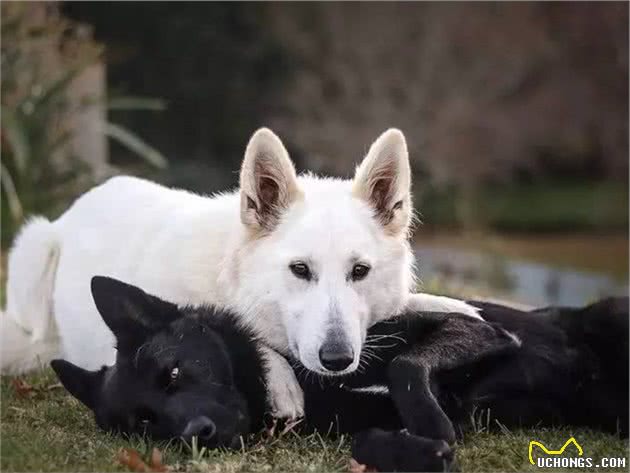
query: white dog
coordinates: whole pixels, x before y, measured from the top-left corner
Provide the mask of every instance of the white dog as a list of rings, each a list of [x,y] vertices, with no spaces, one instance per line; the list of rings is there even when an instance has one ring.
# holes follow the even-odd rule
[[[257,331],[268,347],[270,398],[278,417],[294,417],[303,414],[303,396],[287,360],[279,354],[294,355],[307,369],[329,376],[351,372],[358,367],[367,327],[410,306],[416,310],[462,312],[477,317],[475,309],[460,301],[423,294],[409,295],[414,288],[413,258],[407,238],[412,213],[409,160],[404,135],[393,128],[379,137],[357,169],[353,180],[322,178],[311,175],[298,176],[281,140],[268,129],[260,129],[251,138],[241,167],[239,191],[207,197],[170,189],[133,177],[115,177],[83,195],[55,222],[35,217],[23,229],[10,252],[6,313],[2,318],[2,369],[4,373],[26,371],[57,356],[90,370],[115,361],[114,338],[98,314],[89,291],[90,280],[95,274],[115,277],[178,304],[213,304],[232,309]]]

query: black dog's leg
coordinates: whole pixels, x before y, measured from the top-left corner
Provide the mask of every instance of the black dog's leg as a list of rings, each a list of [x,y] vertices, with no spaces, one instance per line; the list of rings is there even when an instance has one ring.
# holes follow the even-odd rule
[[[443,439],[450,443],[455,440],[455,433],[452,423],[440,406],[431,389],[430,384],[431,369],[413,354],[409,353],[396,358],[390,365],[390,393],[399,411],[404,425],[411,433],[434,439]]]
[[[427,339],[394,358],[389,366],[388,371],[390,393],[405,426],[411,433],[429,438],[445,440],[451,442],[455,440],[455,432],[452,423],[439,404],[432,387],[433,378],[436,372],[472,363],[485,357],[516,348],[521,345],[517,338],[497,326],[461,316],[450,316],[445,318],[440,327]]]

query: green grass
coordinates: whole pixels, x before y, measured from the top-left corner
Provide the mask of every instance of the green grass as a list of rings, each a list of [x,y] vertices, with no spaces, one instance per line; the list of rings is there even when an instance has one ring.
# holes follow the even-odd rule
[[[140,438],[127,439],[98,431],[89,411],[58,386],[53,373],[49,370],[24,378],[35,389],[25,396],[15,390],[10,378],[1,378],[1,471],[121,471],[126,469],[115,460],[119,448],[133,448],[145,456],[155,445],[164,452],[164,462],[178,471],[230,472],[237,471],[346,471],[349,459],[349,442],[347,438],[326,439],[319,435],[300,436],[290,431],[283,437],[270,439],[259,436],[248,440],[247,447],[240,451],[192,452],[190,448],[175,444],[152,444]],[[539,440],[552,449],[559,448],[572,434],[584,448],[584,455],[598,460],[601,456],[628,458],[628,443],[616,436],[580,429],[551,429],[503,431],[490,433],[482,420],[476,420],[472,429],[457,446],[457,458],[462,471],[533,471],[537,468],[529,464],[527,456],[528,443],[532,439]],[[627,471],[627,467],[617,471]]]

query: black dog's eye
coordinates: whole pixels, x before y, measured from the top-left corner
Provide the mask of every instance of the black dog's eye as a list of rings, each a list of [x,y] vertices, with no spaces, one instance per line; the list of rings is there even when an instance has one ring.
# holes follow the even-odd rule
[[[163,387],[167,393],[172,393],[177,389],[178,383],[181,376],[181,368],[179,367],[179,363],[175,363],[172,367],[166,370],[163,375]]]
[[[288,265],[293,274],[297,277],[308,281],[311,280],[312,275],[308,265],[303,262],[295,262]]]
[[[365,278],[369,272],[370,270],[370,266],[360,263],[358,263],[353,266],[351,274],[351,277],[353,281],[359,281]]]
[[[172,368],[172,369],[169,376],[170,376],[170,381],[173,382],[177,381],[180,375],[180,370],[178,366],[176,366]]]

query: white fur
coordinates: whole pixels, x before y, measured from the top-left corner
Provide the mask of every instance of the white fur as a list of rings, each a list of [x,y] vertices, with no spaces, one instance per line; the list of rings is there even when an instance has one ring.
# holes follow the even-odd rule
[[[37,368],[59,354],[59,341],[53,316],[52,300],[59,250],[58,240],[53,225],[43,218],[32,218],[22,230],[17,238],[9,255],[8,266],[11,270],[11,277],[7,282],[7,311],[0,314],[1,360],[3,373],[18,373]]]
[[[383,134],[371,148],[353,181],[297,175],[282,143],[270,130],[258,130],[249,143],[241,172],[241,191],[204,197],[130,177],[115,177],[84,194],[54,223],[39,219],[28,224],[16,241],[9,260],[8,304],[2,338],[16,341],[2,346],[2,372],[17,371],[34,366],[37,357],[59,355],[82,367],[92,369],[115,362],[114,338],[97,312],[89,290],[92,275],[110,276],[138,286],[147,292],[179,304],[214,304],[235,310],[276,352],[295,355],[308,369],[331,376],[321,364],[317,353],[331,328],[352,346],[355,360],[344,372],[356,369],[368,326],[403,310],[414,285],[413,259],[406,236],[412,212],[407,150],[402,133],[394,129]],[[286,360],[269,350],[271,394],[277,415],[290,417],[303,414],[301,392]],[[413,309],[454,311],[477,315],[475,310],[459,301],[424,294],[412,297]],[[307,261],[317,278],[309,283],[294,276],[288,265],[295,260]],[[353,264],[359,261],[372,267],[366,279],[354,282],[347,279]],[[20,350],[19,362],[10,354]]]
[[[263,354],[267,368],[272,375],[268,387],[267,399],[272,410],[279,417],[294,419],[304,415],[304,395],[297,381],[293,370],[284,357],[274,350],[270,348],[263,348]]]
[[[421,312],[426,312],[461,313],[475,318],[482,319],[478,312],[478,309],[462,301],[442,296],[438,296],[420,293],[410,295],[406,305],[406,310]]]
[[[384,385],[371,385],[371,386],[352,388],[348,390],[357,393],[365,393],[377,395],[389,395],[389,390],[388,386]]]

